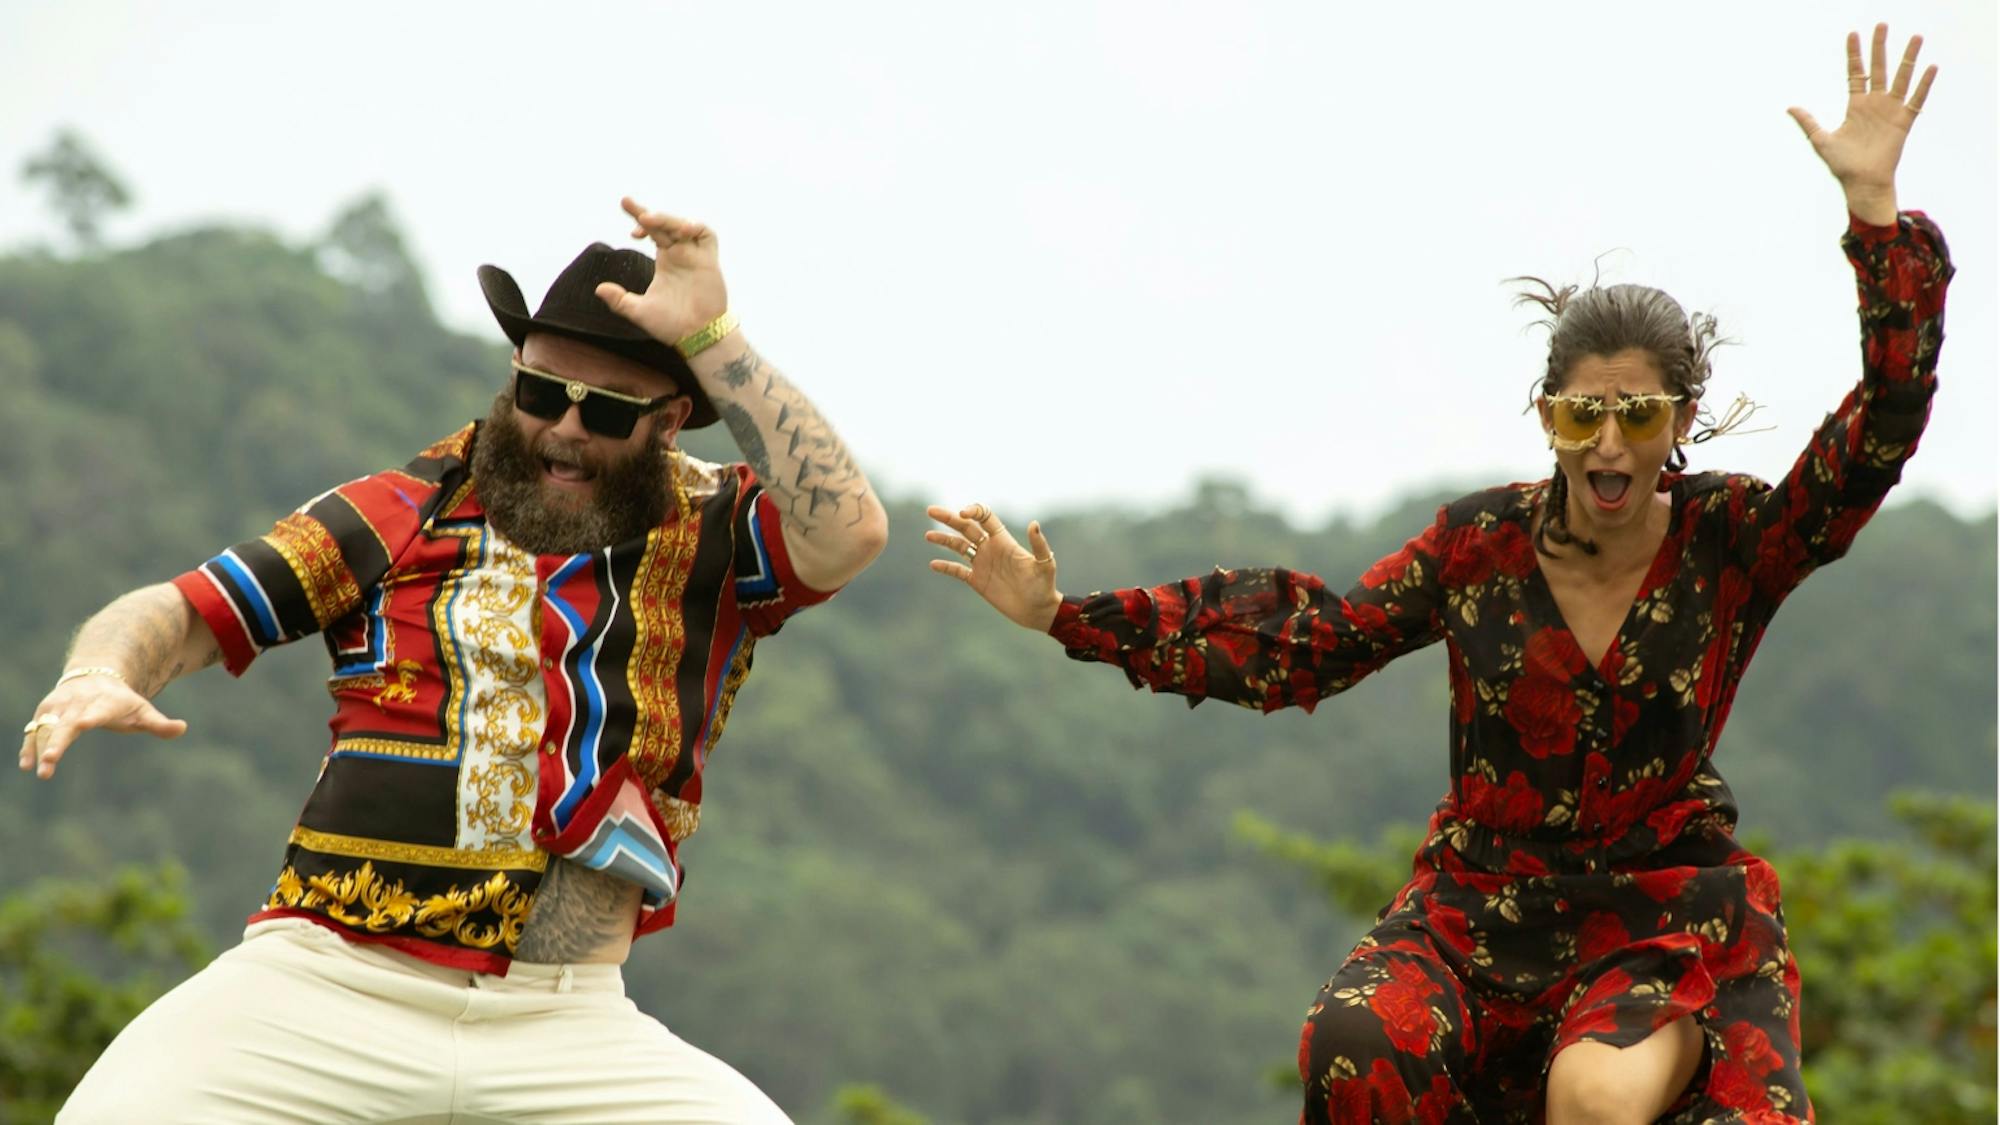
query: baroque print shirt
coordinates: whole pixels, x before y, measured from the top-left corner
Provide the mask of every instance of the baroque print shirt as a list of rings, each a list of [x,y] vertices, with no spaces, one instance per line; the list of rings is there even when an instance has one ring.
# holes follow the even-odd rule
[[[778,630],[789,614],[832,595],[805,587],[790,569],[776,509],[746,464],[714,465],[673,453],[675,510],[646,536],[582,555],[535,556],[509,543],[485,518],[469,468],[476,424],[433,445],[406,466],[341,485],[279,521],[270,533],[231,548],[174,581],[218,639],[229,672],[240,675],[264,649],[320,632],[332,661],[332,741],[259,918],[296,915],[451,966],[504,973],[551,855],[621,876],[644,889],[637,935],[671,925],[681,877],[678,844],[698,826],[703,769],[750,667],[755,640]]]
[[[1567,626],[1540,568],[1530,529],[1549,482],[1494,487],[1441,507],[1435,521],[1341,596],[1312,575],[1279,569],[1227,569],[1165,585],[1066,598],[1050,630],[1074,658],[1118,665],[1135,686],[1265,710],[1313,707],[1401,655],[1441,640],[1447,646],[1450,687],[1449,783],[1407,884],[1355,955],[1420,934],[1487,1005],[1502,1040],[1568,1010],[1563,1028],[1640,1035],[1682,1014],[1699,1013],[1712,1034],[1707,1109],[1787,1122],[1810,1114],[1797,1073],[1797,973],[1786,952],[1774,873],[1733,841],[1736,806],[1712,759],[1740,678],[1778,606],[1814,569],[1842,557],[1915,452],[1933,397],[1949,261],[1942,235],[1922,213],[1909,212],[1890,228],[1852,222],[1842,241],[1859,283],[1863,376],[1776,486],[1736,473],[1665,474],[1671,525],[1608,650],[1585,653]],[[1774,995],[1731,986],[1754,979],[1773,983]],[[1333,1002],[1378,1003],[1387,997],[1356,993]],[[1417,1008],[1411,1026],[1433,1026]]]

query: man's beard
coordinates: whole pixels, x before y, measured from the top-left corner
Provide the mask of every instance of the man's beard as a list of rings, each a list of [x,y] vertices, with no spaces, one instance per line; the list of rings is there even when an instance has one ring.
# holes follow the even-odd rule
[[[674,503],[669,480],[673,470],[668,448],[656,429],[638,451],[606,463],[545,431],[533,444],[520,428],[509,393],[498,395],[474,446],[472,461],[475,489],[492,526],[515,545],[533,554],[578,554],[638,538],[664,522]],[[545,481],[545,456],[594,470],[592,494],[587,498],[564,495]]]

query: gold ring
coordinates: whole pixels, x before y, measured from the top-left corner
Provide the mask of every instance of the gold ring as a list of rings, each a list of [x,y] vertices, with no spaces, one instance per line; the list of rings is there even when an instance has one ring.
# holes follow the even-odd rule
[[[46,727],[59,723],[60,719],[50,715],[42,715],[35,718],[23,727],[23,734],[31,735]]]

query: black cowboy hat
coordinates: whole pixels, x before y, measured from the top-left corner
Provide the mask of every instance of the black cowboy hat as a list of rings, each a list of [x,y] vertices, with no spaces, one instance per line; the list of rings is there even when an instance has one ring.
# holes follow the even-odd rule
[[[690,396],[694,407],[685,428],[700,428],[716,422],[718,414],[681,355],[618,314],[595,295],[595,287],[604,281],[616,282],[632,293],[644,292],[655,275],[654,259],[631,249],[614,249],[601,242],[591,244],[557,276],[534,315],[528,315],[520,287],[508,272],[491,264],[479,266],[477,276],[490,309],[508,338],[518,349],[530,332],[550,332],[583,342],[657,370],[672,380],[678,393]]]

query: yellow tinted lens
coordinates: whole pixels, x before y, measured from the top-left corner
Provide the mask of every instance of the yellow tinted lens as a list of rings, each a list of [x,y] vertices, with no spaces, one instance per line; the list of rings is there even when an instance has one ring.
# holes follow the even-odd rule
[[[1570,441],[1586,441],[1596,436],[1601,426],[1603,413],[1602,404],[1595,399],[1552,399],[1552,420],[1557,436]]]
[[[1620,412],[1620,423],[1623,434],[1629,439],[1643,441],[1657,436],[1663,429],[1671,416],[1671,411],[1663,405],[1648,403],[1633,403]]]

